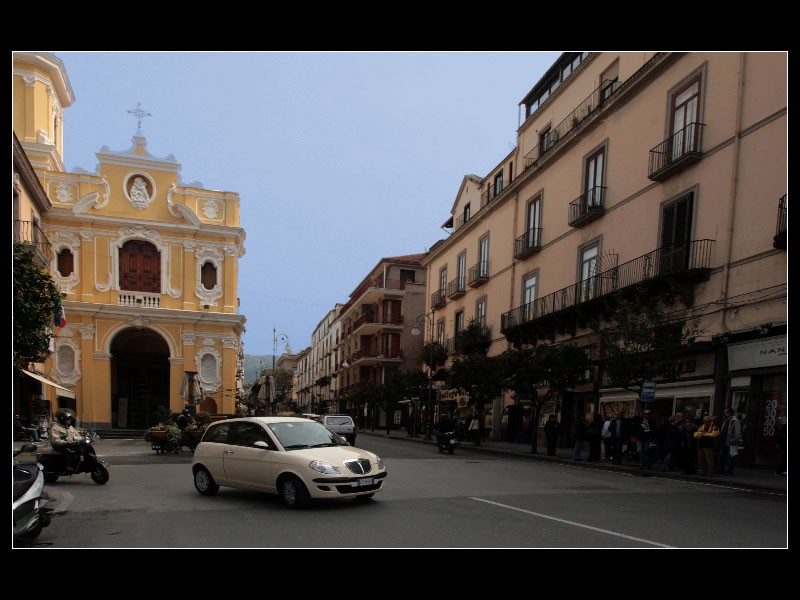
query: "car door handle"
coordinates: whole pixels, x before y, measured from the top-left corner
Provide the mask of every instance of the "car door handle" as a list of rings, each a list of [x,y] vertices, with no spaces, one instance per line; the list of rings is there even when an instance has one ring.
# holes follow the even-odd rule
[[[229,450],[225,450],[224,453],[225,454],[234,454],[234,451]]]

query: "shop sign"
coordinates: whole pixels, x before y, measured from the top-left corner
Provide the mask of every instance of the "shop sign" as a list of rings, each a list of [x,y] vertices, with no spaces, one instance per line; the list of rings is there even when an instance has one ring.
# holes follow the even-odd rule
[[[655,401],[655,382],[651,380],[647,380],[642,383],[642,388],[640,400],[644,403],[650,403]]]
[[[783,335],[761,340],[731,344],[728,347],[729,370],[734,371],[738,370],[787,365],[787,336]]]

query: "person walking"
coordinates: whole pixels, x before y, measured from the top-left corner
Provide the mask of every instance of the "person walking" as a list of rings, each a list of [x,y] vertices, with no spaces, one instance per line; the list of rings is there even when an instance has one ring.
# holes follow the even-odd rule
[[[620,465],[622,464],[623,449],[626,442],[630,437],[629,425],[627,421],[624,417],[623,412],[619,410],[610,424],[609,429],[611,434],[612,446],[612,460],[613,464]]]
[[[655,423],[652,418],[652,411],[648,409],[643,412],[641,420],[636,431],[637,443],[637,451],[639,458],[639,469],[651,469],[652,465],[652,461],[650,447],[651,442],[655,444],[656,436],[656,428]]]
[[[573,461],[582,461],[581,454],[583,443],[586,438],[586,425],[583,413],[578,413],[576,416],[572,426],[572,436],[574,441],[573,456]]]
[[[718,438],[720,434],[719,430],[708,415],[703,418],[703,423],[700,427],[693,435],[697,441],[697,459],[698,471],[700,475],[709,476],[713,476],[714,470],[714,447],[716,438]]]
[[[724,420],[720,429],[719,444],[719,450],[717,458],[716,472],[719,474],[732,475],[736,457],[738,454],[738,446],[741,441],[742,428],[740,422],[730,407],[725,409],[723,414]]]
[[[604,421],[601,436],[604,447],[604,459],[607,461],[611,461],[613,456],[613,444],[611,436],[610,427],[612,420],[608,414]]]
[[[697,461],[697,441],[694,436],[697,430],[697,426],[690,417],[686,417],[679,429],[681,436],[681,447],[680,451],[682,472],[685,474],[695,474]]]
[[[589,454],[587,460],[594,462],[599,461],[601,457],[601,451],[603,420],[599,413],[595,413],[587,429],[587,437],[589,444]]]
[[[547,456],[555,456],[556,452],[558,438],[560,434],[561,426],[557,419],[555,414],[550,414],[544,428],[544,432],[546,440],[547,452]]]

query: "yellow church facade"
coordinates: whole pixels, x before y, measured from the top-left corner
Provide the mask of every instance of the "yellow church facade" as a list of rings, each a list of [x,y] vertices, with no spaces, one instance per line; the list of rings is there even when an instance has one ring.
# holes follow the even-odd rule
[[[198,183],[183,184],[180,177],[181,166],[172,155],[160,158],[149,153],[141,127],[142,109],[131,111],[140,123],[127,149],[113,150],[105,146],[96,154],[98,163],[93,173],[79,168],[67,173],[63,166],[63,109],[74,100],[63,63],[48,53],[15,53],[13,75],[14,129],[51,203],[39,225],[51,247],[49,271],[62,294],[67,325],[55,329],[54,351],[42,367],[44,376],[75,393],[75,399],[58,398],[56,386],[44,386],[52,407],[72,404],[82,425],[96,429],[141,428],[154,424],[154,411],[160,406],[178,412],[187,406],[214,414],[233,414],[242,377],[244,356],[241,339],[246,318],[238,313],[238,259],[244,255],[245,231],[240,227],[239,200],[237,193],[205,189]]]

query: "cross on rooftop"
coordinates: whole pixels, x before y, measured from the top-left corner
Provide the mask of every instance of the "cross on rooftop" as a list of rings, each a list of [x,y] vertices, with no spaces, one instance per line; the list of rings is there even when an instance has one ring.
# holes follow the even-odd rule
[[[143,110],[139,101],[135,109],[126,111],[137,119],[137,133],[141,134],[141,124],[144,117],[152,116],[151,114]]]

